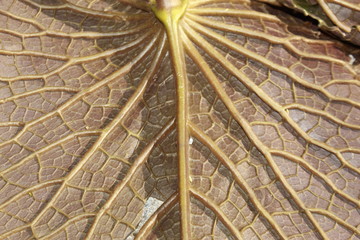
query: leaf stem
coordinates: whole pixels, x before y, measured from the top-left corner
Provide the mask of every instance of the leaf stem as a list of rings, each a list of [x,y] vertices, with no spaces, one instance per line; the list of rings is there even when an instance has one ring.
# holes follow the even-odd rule
[[[153,10],[155,14],[164,25],[166,29],[169,43],[171,56],[176,79],[177,107],[178,156],[179,176],[179,194],[181,218],[181,239],[186,240],[191,239],[190,216],[189,175],[188,150],[188,140],[189,138],[187,121],[188,117],[187,104],[187,82],[184,53],[180,39],[179,32],[179,20],[183,15],[188,4],[188,0],[156,0],[156,4]]]

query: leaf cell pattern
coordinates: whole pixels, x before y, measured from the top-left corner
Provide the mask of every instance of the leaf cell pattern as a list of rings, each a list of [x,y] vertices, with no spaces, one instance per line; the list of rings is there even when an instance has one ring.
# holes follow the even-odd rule
[[[360,35],[360,2],[357,0],[280,0],[277,2],[269,2],[272,4],[282,4],[312,17],[318,21],[320,27],[325,30],[340,38],[348,41],[354,43],[352,44],[360,45],[359,37]]]
[[[335,40],[319,31],[317,27],[263,2],[244,0],[200,0],[182,1],[186,8],[181,18],[175,20],[172,6],[160,14],[159,6],[164,1],[124,0],[0,0],[0,239],[345,239],[360,239],[360,70],[356,47]],[[358,5],[355,0],[340,1],[328,0],[329,7],[342,25],[358,25],[356,13],[345,19],[332,5],[340,4],[344,8]],[[353,35],[352,42],[360,41],[359,35]],[[323,0],[311,1],[326,4]]]

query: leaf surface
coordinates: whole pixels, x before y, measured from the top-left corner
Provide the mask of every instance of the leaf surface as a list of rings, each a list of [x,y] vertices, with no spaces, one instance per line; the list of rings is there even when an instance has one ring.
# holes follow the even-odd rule
[[[360,123],[360,102],[359,63],[355,48],[325,36],[313,26],[280,10],[256,1],[197,0],[187,2],[186,9],[160,11],[160,1],[118,0],[2,0],[0,7],[0,239],[360,239]]]
[[[280,0],[274,3],[280,3],[285,5],[312,17],[318,20],[320,27],[326,31],[327,31],[342,39],[349,41],[357,45],[360,45],[360,1],[356,0]],[[273,1],[269,3],[274,4]]]

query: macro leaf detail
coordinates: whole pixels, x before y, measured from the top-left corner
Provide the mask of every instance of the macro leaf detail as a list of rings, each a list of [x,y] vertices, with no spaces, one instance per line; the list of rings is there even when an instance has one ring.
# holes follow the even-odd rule
[[[359,37],[360,35],[360,2],[356,0],[286,0],[279,0],[278,4],[283,4],[287,6],[303,13],[312,17],[318,21],[321,28],[327,31],[340,38],[353,43],[353,44],[360,45]]]
[[[0,0],[0,239],[266,239],[360,239],[360,74],[358,21],[359,5],[355,0],[343,2],[343,7],[352,7],[353,17],[336,26],[326,25],[325,29],[346,41],[342,42],[320,31],[317,25],[291,13],[280,4],[299,10],[306,3],[315,6],[315,2],[324,4],[325,0],[310,1],[192,0]],[[341,32],[353,27],[352,34]]]

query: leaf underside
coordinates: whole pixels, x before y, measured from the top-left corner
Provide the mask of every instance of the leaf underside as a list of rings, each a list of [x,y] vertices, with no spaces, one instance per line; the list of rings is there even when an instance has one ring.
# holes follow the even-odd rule
[[[190,0],[184,15],[174,29],[168,32],[152,12],[148,3],[142,0],[0,0],[0,239],[296,239],[360,239],[360,86],[358,48],[335,40],[319,31],[317,27],[261,2],[246,0]],[[183,83],[184,99],[179,98],[179,87]],[[356,0],[346,0],[359,8]]]
[[[284,4],[284,5],[294,9],[312,17],[318,21],[321,28],[330,33],[342,39],[350,42],[359,46],[360,46],[360,0],[275,0],[277,4]],[[271,4],[275,4],[272,1]]]

